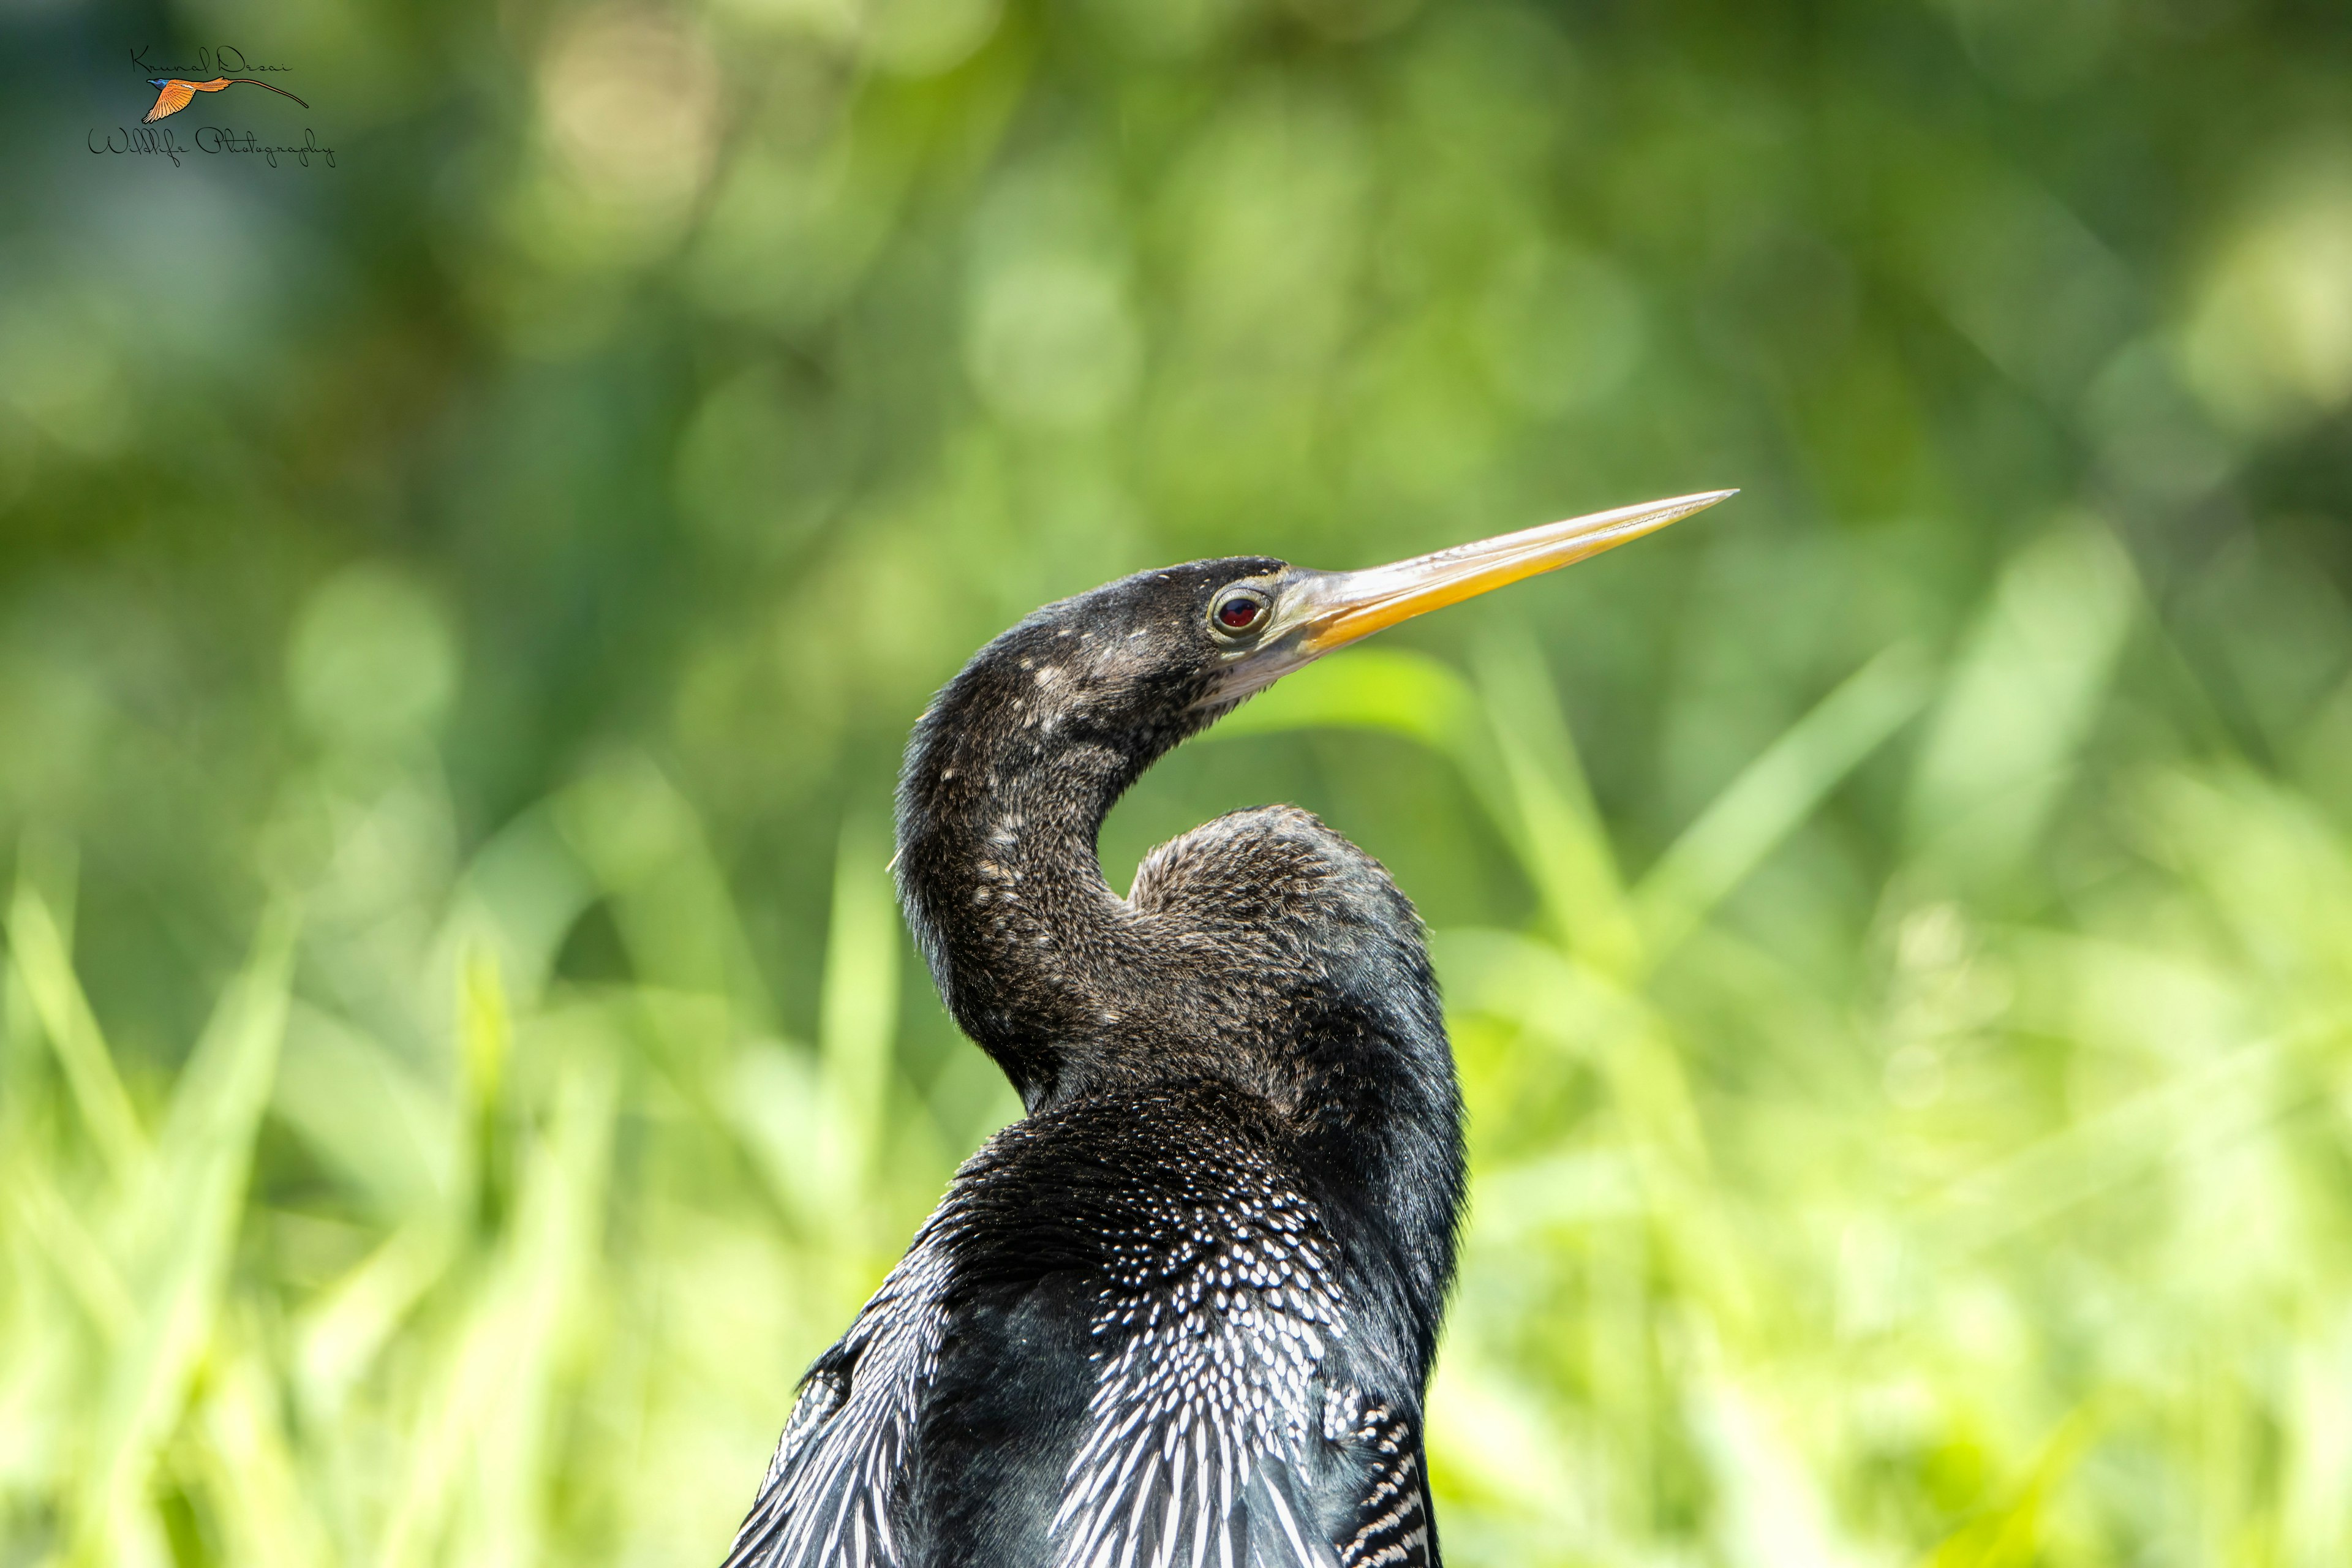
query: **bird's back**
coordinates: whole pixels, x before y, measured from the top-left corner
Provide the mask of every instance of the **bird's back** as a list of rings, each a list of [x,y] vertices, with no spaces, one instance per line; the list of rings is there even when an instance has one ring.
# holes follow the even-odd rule
[[[731,1563],[773,1568],[857,1563],[1019,1568],[1097,1564],[1433,1565],[1437,1560],[1420,1471],[1419,1367],[1353,1277],[1347,1219],[1293,1167],[1283,1123],[1270,1109],[1230,1085],[1196,1081],[1090,1097],[1014,1124],[968,1163],[900,1265],[846,1335],[812,1371]]]

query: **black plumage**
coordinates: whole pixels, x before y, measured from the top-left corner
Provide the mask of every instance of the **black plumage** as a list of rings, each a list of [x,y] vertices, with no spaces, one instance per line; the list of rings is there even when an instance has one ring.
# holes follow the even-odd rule
[[[730,1568],[873,1564],[1020,1568],[1435,1565],[1439,1557],[1423,1469],[1422,1410],[1454,1259],[1465,1181],[1460,1100],[1419,919],[1381,865],[1304,810],[1274,806],[1224,816],[1152,851],[1123,900],[1106,884],[1095,848],[1110,806],[1152,762],[1284,672],[1405,616],[1608,547],[1721,498],[1707,495],[1625,510],[1367,572],[1320,574],[1258,557],[1204,562],[1130,577],[1038,611],[978,653],[918,721],[899,784],[897,875],[906,914],[949,1010],[1010,1077],[1028,1112],[969,1160],[884,1287],[808,1374]]]

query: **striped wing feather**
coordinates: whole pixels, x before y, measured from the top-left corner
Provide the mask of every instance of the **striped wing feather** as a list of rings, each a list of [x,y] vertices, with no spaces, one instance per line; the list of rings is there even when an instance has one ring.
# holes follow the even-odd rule
[[[1339,1552],[1339,1568],[1438,1568],[1433,1514],[1429,1509],[1422,1443],[1412,1423],[1388,1405],[1366,1402],[1359,1395],[1334,1396],[1327,1412],[1326,1435],[1351,1447],[1362,1459],[1367,1478],[1350,1530]]]
[[[1105,1291],[1095,1324],[1097,1379],[1085,1431],[1065,1478],[1063,1500],[1053,1524],[1055,1568],[1335,1568],[1428,1562],[1425,1505],[1421,1502],[1416,1436],[1391,1407],[1333,1380],[1350,1314],[1317,1227],[1287,1194],[1199,1209],[1182,1216],[1196,1250],[1180,1272]]]
[[[1417,1434],[1409,1419],[1350,1389],[1326,1393],[1322,1423],[1297,1446],[1264,1450],[1212,1399],[1181,1401],[1174,1409],[1098,1410],[1102,1417],[1075,1462],[1055,1526],[1055,1568],[1438,1568]]]
[[[805,1378],[760,1493],[726,1560],[726,1568],[898,1568],[908,1560],[893,1520],[897,1484],[905,1466],[919,1403],[935,1364],[947,1318],[940,1299],[946,1278],[944,1250],[929,1226],[839,1342],[822,1356]]]

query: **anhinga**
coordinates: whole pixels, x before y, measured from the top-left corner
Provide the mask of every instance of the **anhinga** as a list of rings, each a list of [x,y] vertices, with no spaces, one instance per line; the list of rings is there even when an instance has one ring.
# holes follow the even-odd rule
[[[1418,916],[1379,863],[1304,811],[1282,805],[1229,814],[1151,851],[1124,900],[1105,882],[1096,835],[1111,805],[1154,760],[1286,672],[1403,618],[1596,553],[1723,500],[1726,490],[1617,510],[1370,570],[1324,574],[1251,556],[1144,573],[1042,608],[985,647],[939,694],[915,727],[898,787],[897,879],[905,911],[949,1011],[1009,1076],[1027,1111],[968,1161],[881,1289],[806,1374],[765,1481],[728,1560],[734,1568],[1352,1568],[1439,1563],[1423,1472],[1421,1410],[1453,1266],[1465,1179],[1460,1097]]]

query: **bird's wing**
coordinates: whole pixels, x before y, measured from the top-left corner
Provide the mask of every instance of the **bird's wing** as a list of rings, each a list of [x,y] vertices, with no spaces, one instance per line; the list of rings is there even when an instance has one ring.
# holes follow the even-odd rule
[[[1097,1374],[1087,1426],[1068,1470],[1052,1531],[1055,1568],[1130,1563],[1142,1568],[1434,1568],[1437,1560],[1423,1486],[1414,1402],[1370,1395],[1347,1372],[1349,1310],[1313,1235],[1263,1209],[1199,1259],[1201,1267],[1171,1289],[1105,1294],[1096,1325]]]
[[[1053,1530],[1055,1568],[1133,1563],[1136,1568],[1439,1568],[1417,1431],[1408,1416],[1352,1389],[1326,1391],[1322,1421],[1293,1443],[1262,1446],[1263,1437],[1213,1380],[1168,1407],[1097,1425],[1073,1468]]]
[[[941,1300],[948,1272],[944,1248],[928,1226],[839,1342],[821,1357],[806,1376],[759,1494],[726,1559],[726,1568],[895,1568],[906,1559],[894,1523],[894,1505],[921,1393],[937,1359],[948,1316]]]
[[[1336,1553],[1318,1520],[1309,1465],[1317,1439],[1312,1395],[1324,1343],[1270,1314],[1254,1325],[1202,1300],[1190,1311],[1168,1302],[1143,1307],[1144,1321],[1100,1366],[1085,1433],[1070,1465],[1051,1530],[1055,1568],[1090,1568],[1094,1563],[1215,1564],[1220,1568],[1334,1568]]]
[[[180,111],[191,101],[194,89],[194,85],[184,80],[170,79],[163,85],[154,104],[143,118],[142,123],[151,123]]]

